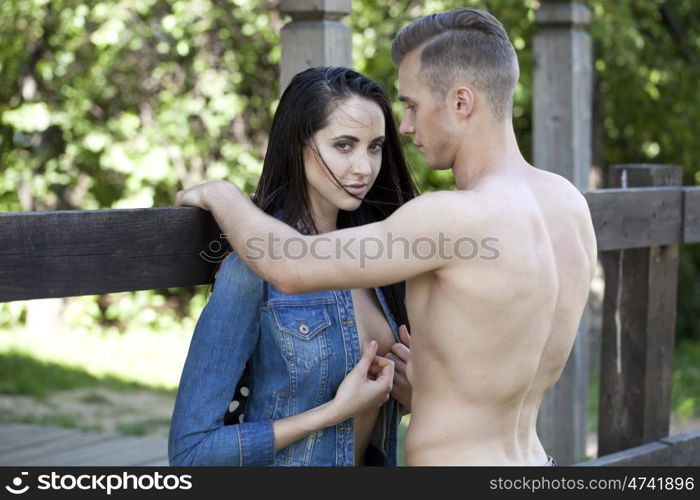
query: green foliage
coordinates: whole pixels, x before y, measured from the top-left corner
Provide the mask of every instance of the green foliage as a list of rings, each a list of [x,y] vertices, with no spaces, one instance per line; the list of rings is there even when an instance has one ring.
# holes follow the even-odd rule
[[[279,31],[284,22],[272,0],[7,0],[0,5],[0,211],[145,207],[170,205],[178,188],[211,179],[228,178],[249,191],[255,186],[278,93]],[[595,162],[600,166],[633,161],[683,164],[686,184],[700,184],[700,143],[691,135],[700,128],[699,56],[700,42],[700,3],[690,0],[588,0],[594,17],[590,30],[594,44],[596,69]],[[532,46],[536,0],[354,0],[351,23],[355,66],[382,83],[393,96],[396,92],[396,72],[389,55],[391,40],[400,27],[423,14],[466,5],[490,10],[503,22],[518,52],[522,78],[516,90],[514,113],[516,131],[526,158],[532,158]],[[157,295],[163,295],[169,307],[157,309],[160,316],[172,314],[163,327],[190,313],[187,304],[195,291],[179,290],[162,293],[147,292],[120,306],[93,297],[86,320],[115,325],[137,315]],[[682,255],[679,331],[683,337],[700,336],[697,312],[700,308],[700,251],[684,247]],[[408,156],[422,190],[453,189],[451,173],[427,170],[420,155],[409,146]],[[22,307],[0,305],[0,323],[15,323],[24,317]]]
[[[700,5],[691,0],[653,1],[592,2],[595,21],[591,29],[596,51],[596,66],[602,100],[602,117],[604,126],[605,160],[607,164],[643,162],[671,163],[685,166],[687,184],[700,183],[700,163],[693,135],[700,124],[700,94],[697,90],[697,82],[700,77],[700,29],[696,21],[700,15]]]
[[[164,331],[159,330],[150,324],[126,314],[120,317],[118,326],[126,331],[120,332],[118,327],[114,325],[95,327],[97,321],[84,312],[95,305],[95,301],[84,296],[68,304],[66,316],[79,315],[81,322],[74,320],[63,326],[54,322],[43,322],[30,319],[28,328],[3,329],[0,339],[0,393],[7,384],[14,384],[13,378],[24,379],[30,384],[35,379],[38,386],[50,386],[63,378],[58,374],[44,377],[49,381],[41,380],[41,369],[31,366],[25,369],[20,366],[27,357],[39,363],[55,366],[57,371],[64,368],[70,372],[73,367],[78,367],[94,379],[116,379],[157,389],[174,390],[178,384],[196,319],[199,315],[199,311],[189,314],[178,328],[174,326]],[[16,363],[9,358],[18,359]],[[158,300],[159,296],[155,295],[154,300]]]
[[[250,189],[255,183],[271,109],[277,94],[275,85],[279,55],[278,40],[269,20],[276,13],[269,2],[155,0],[82,2],[77,0],[2,2],[0,43],[5,48],[0,56],[1,79],[0,84],[0,168],[4,181],[0,210],[18,210],[125,207],[171,205],[175,189],[208,179],[227,177]]]
[[[112,376],[96,377],[83,369],[39,360],[25,353],[9,351],[0,353],[0,393],[14,395],[30,395],[41,399],[45,398],[53,392],[63,390],[92,387],[103,387],[116,390],[127,390],[142,389],[142,385],[132,382],[128,382]]]
[[[137,436],[143,436],[153,434],[161,429],[168,429],[170,425],[170,418],[149,418],[143,419],[133,422],[124,422],[120,423],[116,426],[116,430],[119,434]]]
[[[696,342],[685,341],[677,344],[674,355],[674,366],[672,388],[672,406],[676,415],[680,422],[684,422],[691,418],[697,417],[700,413],[700,343]]]
[[[0,391],[2,406],[0,413],[0,423],[24,423],[36,425],[65,427],[77,429],[119,433],[139,436],[149,434],[167,435],[170,420],[168,410],[174,401],[175,389],[157,389],[152,386],[152,378],[142,377],[137,382],[113,375],[98,376],[84,368],[85,362],[80,365],[38,359],[34,353],[28,354],[18,350],[0,351]],[[143,355],[139,361],[144,363],[153,359]]]

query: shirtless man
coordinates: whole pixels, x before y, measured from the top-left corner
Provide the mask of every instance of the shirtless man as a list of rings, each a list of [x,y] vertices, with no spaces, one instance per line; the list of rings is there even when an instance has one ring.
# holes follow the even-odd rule
[[[411,420],[404,447],[408,465],[546,465],[549,459],[536,434],[537,411],[545,394],[557,382],[572,348],[596,261],[596,241],[587,204],[580,192],[564,178],[529,165],[519,151],[511,120],[512,99],[519,72],[515,52],[501,24],[488,13],[472,9],[458,9],[416,20],[396,35],[391,54],[399,69],[399,98],[405,105],[400,132],[410,136],[431,169],[452,169],[458,190],[429,193],[408,202],[383,222],[306,237],[257,209],[234,185],[223,182],[204,184],[179,193],[176,203],[210,209],[234,248],[254,272],[289,294],[324,289],[373,287],[406,280],[406,303],[412,330],[411,355],[406,372],[412,385]],[[249,250],[251,240],[272,251],[263,256]]]

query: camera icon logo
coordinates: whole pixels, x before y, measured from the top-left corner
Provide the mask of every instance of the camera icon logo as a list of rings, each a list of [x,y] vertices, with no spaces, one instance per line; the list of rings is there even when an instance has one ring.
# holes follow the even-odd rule
[[[23,480],[22,476],[28,476],[28,472],[21,472],[21,476],[16,477],[12,480],[12,484],[14,487],[7,485],[5,487],[8,492],[18,495],[26,493],[29,489],[29,485],[22,486]]]

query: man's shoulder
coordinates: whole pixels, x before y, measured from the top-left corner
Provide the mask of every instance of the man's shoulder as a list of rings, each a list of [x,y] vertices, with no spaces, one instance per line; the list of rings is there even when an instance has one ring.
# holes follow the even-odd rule
[[[440,190],[422,194],[409,201],[405,206],[409,206],[413,209],[420,209],[424,210],[428,213],[433,213],[445,215],[445,210],[461,210],[470,208],[476,204],[479,198],[479,194],[474,191],[466,190]]]
[[[567,179],[555,173],[542,171],[542,179],[551,184],[547,198],[548,211],[557,228],[564,230],[576,231],[577,238],[571,238],[570,242],[578,241],[583,245],[591,263],[595,262],[597,243],[589,206],[583,193]],[[573,225],[569,224],[573,221]]]
[[[407,216],[414,218],[418,218],[431,224],[436,228],[447,229],[451,227],[458,228],[468,220],[473,226],[486,217],[486,212],[483,205],[483,196],[474,191],[464,190],[441,190],[422,194],[405,204],[402,208]]]
[[[537,173],[537,186],[548,193],[544,199],[554,205],[560,213],[566,212],[567,215],[577,215],[590,218],[590,215],[587,202],[583,193],[570,181],[559,174],[538,169],[534,169]]]

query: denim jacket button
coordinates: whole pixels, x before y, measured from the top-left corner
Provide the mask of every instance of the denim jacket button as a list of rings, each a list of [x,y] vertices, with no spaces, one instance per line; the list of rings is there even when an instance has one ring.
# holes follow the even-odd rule
[[[301,324],[299,327],[300,334],[301,333],[305,335],[309,333],[309,328],[306,324],[302,323]]]

